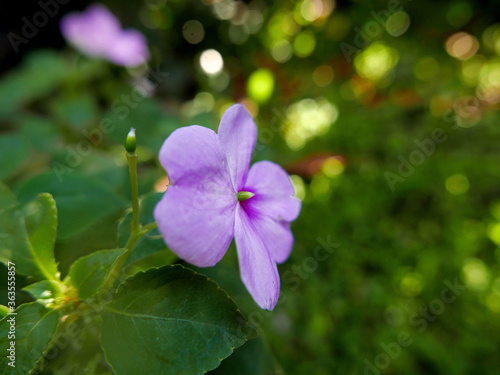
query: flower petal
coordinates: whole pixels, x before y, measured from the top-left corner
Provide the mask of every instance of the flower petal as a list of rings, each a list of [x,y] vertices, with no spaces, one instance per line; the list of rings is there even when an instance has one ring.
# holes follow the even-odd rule
[[[243,205],[255,228],[262,240],[268,250],[270,257],[277,263],[282,263],[286,261],[290,255],[294,242],[294,238],[288,222],[284,221],[275,220],[268,216],[253,212],[251,210],[244,202]]]
[[[197,187],[174,186],[169,186],[164,196],[155,208],[154,213],[155,219],[168,247],[180,258],[199,267],[206,267],[213,266],[221,260],[228,248],[234,235],[235,207],[236,201],[225,195],[215,195],[203,190],[201,185]]]
[[[232,192],[236,197],[236,194],[232,188],[230,176],[227,166],[227,162],[226,157],[220,145],[218,137],[216,133],[210,129],[196,125],[176,129],[167,139],[160,150],[159,157],[161,163],[167,172],[171,185],[186,186],[199,185],[202,181],[205,186],[208,183],[216,193]]]
[[[113,62],[118,65],[131,67],[140,65],[146,62],[149,57],[149,51],[147,47],[147,43],[145,37],[139,32],[135,30],[124,30],[109,49],[108,54],[108,58]]]
[[[272,310],[276,305],[279,297],[280,281],[276,264],[271,258],[265,245],[247,214],[240,203],[236,209],[235,228],[234,233],[240,267],[240,273],[243,282],[258,305],[263,309]]]
[[[97,4],[91,6],[85,11],[81,13],[71,13],[64,17],[61,22],[61,31],[65,38],[73,45],[82,52],[91,55],[101,57],[106,57],[109,49],[121,33],[121,27],[115,16],[104,6]]]
[[[253,165],[248,174],[248,177],[244,189],[246,191],[254,192],[255,196],[245,201],[246,206],[253,211],[270,217],[276,220],[290,222],[296,219],[300,213],[301,203],[299,199],[294,196],[294,188],[288,175],[279,165],[268,161],[261,161]]]
[[[240,191],[244,185],[247,177],[251,158],[257,137],[257,128],[251,116],[242,104],[235,104],[227,109],[221,119],[218,132],[221,144],[226,154],[233,184],[234,190]]]
[[[237,200],[236,195],[232,187],[227,165],[216,134],[212,130],[198,126],[190,126],[177,130],[168,137],[160,151],[160,160],[169,175],[170,184],[164,196],[155,209],[154,215],[161,233],[170,249],[181,258],[199,267],[213,266],[222,258],[232,239],[234,232],[234,217]]]

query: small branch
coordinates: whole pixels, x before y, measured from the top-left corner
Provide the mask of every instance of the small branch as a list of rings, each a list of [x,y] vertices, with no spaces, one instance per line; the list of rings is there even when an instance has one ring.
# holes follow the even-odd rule
[[[123,266],[129,257],[135,246],[138,240],[151,230],[157,227],[157,222],[153,222],[146,225],[136,232],[131,234],[125,246],[126,252],[117,259],[112,267],[101,288],[103,290],[111,288],[113,283],[123,267]]]

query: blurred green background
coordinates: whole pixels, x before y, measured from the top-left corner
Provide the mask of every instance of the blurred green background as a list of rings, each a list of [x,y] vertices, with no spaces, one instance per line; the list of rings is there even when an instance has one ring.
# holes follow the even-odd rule
[[[31,17],[38,5],[11,14],[9,26],[2,29],[0,93],[0,178],[23,202],[46,190],[56,197],[60,221],[55,254],[64,276],[73,260],[92,251],[117,247],[117,222],[129,204],[128,172],[122,144],[130,127],[137,128],[141,195],[164,191],[167,182],[156,156],[165,138],[179,126],[199,124],[216,130],[221,114],[230,104],[242,101],[255,118],[260,134],[253,161],[268,159],[287,168],[303,203],[301,216],[292,226],[296,241],[290,260],[280,266],[282,297],[272,313],[260,310],[239,281],[234,246],[217,268],[200,270],[219,282],[236,299],[246,316],[262,330],[261,340],[247,344],[213,373],[254,374],[498,374],[500,370],[500,125],[500,38],[499,1],[348,1],[320,0],[286,1],[179,0],[113,1],[104,2],[126,27],[134,27],[145,33],[152,55],[149,68],[125,69],[85,57],[64,44],[56,27],[59,17],[71,10],[85,8],[85,1],[63,5],[48,26],[14,53],[5,36],[8,31],[20,32],[23,16]],[[169,261],[171,254],[145,251],[137,269]],[[86,353],[73,352],[68,362],[84,358]],[[104,366],[94,366],[95,375],[110,371]],[[18,303],[30,300],[28,295],[18,291]],[[3,1],[2,18],[10,10]],[[2,265],[0,276],[6,281],[6,269]],[[67,374],[78,373],[68,364]],[[6,293],[2,292],[0,303],[5,303]],[[49,365],[43,374],[53,374]]]

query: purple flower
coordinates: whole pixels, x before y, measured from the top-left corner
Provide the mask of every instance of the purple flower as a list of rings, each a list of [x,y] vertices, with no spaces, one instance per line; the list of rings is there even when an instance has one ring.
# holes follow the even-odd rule
[[[156,206],[154,215],[167,246],[183,260],[200,267],[213,266],[222,259],[234,236],[236,244],[240,267],[241,278],[255,301],[264,309],[272,310],[276,305],[279,296],[280,282],[277,266],[288,258],[293,244],[293,236],[290,229],[290,222],[296,219],[300,211],[301,203],[294,195],[294,188],[287,173],[278,165],[268,161],[257,162],[249,169],[250,159],[257,139],[257,128],[251,116],[241,104],[236,104],[227,109],[220,122],[218,134],[207,128],[195,125],[181,128],[173,132],[164,143],[159,154],[160,161],[168,173],[170,184],[162,199]]]
[[[92,5],[86,11],[79,13],[71,13],[65,16],[61,21],[60,27],[63,35],[75,48],[88,55],[109,60],[118,65],[133,67],[139,65],[145,62],[150,57],[145,38],[140,32],[131,29],[123,30],[117,18],[105,7],[101,5]]]

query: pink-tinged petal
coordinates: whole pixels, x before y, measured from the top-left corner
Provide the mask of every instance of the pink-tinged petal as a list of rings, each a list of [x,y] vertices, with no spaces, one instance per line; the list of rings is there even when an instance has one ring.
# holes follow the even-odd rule
[[[101,5],[94,5],[89,7],[86,11],[79,13],[71,13],[65,16],[61,21],[61,31],[64,37],[76,48],[86,54],[101,57],[106,57],[107,53],[121,32],[121,28],[119,23],[115,16],[105,7]]]
[[[250,199],[242,203],[256,230],[266,247],[272,259],[277,263],[282,263],[286,261],[290,255],[294,242],[294,238],[288,222],[284,221],[275,220],[268,216],[253,212],[245,203],[249,202],[252,200]]]
[[[181,258],[199,267],[213,266],[222,258],[232,239],[234,232],[234,214],[237,201],[236,194],[232,188],[226,160],[219,143],[217,135],[212,130],[198,126],[189,126],[175,131],[168,137],[161,148],[159,158],[169,177],[171,183],[164,196],[155,209],[154,215],[161,233],[170,249]]]
[[[238,204],[236,210],[235,226],[234,233],[238,256],[241,276],[243,282],[258,305],[263,309],[272,310],[276,305],[279,297],[280,281],[276,264],[271,258],[265,245],[242,206]]]
[[[139,32],[135,30],[124,30],[121,34],[115,41],[108,51],[108,58],[113,62],[118,65],[131,67],[140,65],[146,62],[149,58],[149,51],[147,47],[147,43],[145,37]]]
[[[240,191],[244,185],[247,177],[251,158],[257,137],[257,128],[252,117],[242,104],[235,104],[227,109],[221,119],[218,132],[221,144],[226,154],[233,184],[235,190]]]
[[[294,196],[294,187],[286,171],[277,164],[267,161],[261,161],[253,165],[249,172],[245,186],[243,190],[252,192],[256,195],[245,202],[245,206],[250,210],[257,213],[268,216],[276,220],[290,222],[296,219],[300,213],[301,203],[299,199]]]
[[[182,259],[199,267],[206,267],[213,266],[221,260],[228,248],[234,235],[234,217],[236,201],[229,196],[213,194],[208,186],[205,190],[203,185],[193,187],[171,185],[155,208],[154,213],[155,219],[167,245],[174,253]]]

